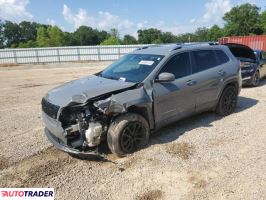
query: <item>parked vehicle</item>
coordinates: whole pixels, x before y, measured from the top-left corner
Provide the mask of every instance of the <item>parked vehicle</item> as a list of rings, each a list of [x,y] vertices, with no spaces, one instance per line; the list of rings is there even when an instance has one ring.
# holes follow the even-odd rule
[[[99,155],[98,148],[100,144],[106,140],[111,151],[119,156],[131,153],[145,146],[148,142],[150,132],[158,129],[173,122],[197,113],[209,110],[215,111],[222,116],[226,116],[234,112],[237,102],[237,98],[242,86],[240,67],[237,60],[226,46],[210,44],[184,44],[178,45],[173,44],[169,45],[161,45],[141,48],[123,57],[99,73],[76,80],[50,90],[42,100],[42,113],[46,136],[57,148],[72,154],[85,155]]]
[[[265,78],[266,76],[266,52],[261,50],[257,50],[253,51],[255,52],[257,58],[258,66],[259,66],[258,68],[260,75],[261,78]]]
[[[240,62],[243,85],[245,85],[258,86],[260,83],[260,79],[266,75],[266,65],[262,63],[266,60],[261,57],[260,61],[259,58],[253,50],[247,46],[239,44],[230,43],[226,44],[225,45],[229,47],[229,48],[233,54]],[[259,56],[263,56],[261,55],[259,50]]]

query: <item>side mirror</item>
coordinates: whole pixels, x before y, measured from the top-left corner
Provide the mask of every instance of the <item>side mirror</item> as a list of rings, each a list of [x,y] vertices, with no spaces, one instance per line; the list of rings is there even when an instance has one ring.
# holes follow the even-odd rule
[[[164,73],[160,73],[158,77],[158,79],[156,79],[156,82],[171,82],[175,80],[175,75],[171,73],[163,72]]]

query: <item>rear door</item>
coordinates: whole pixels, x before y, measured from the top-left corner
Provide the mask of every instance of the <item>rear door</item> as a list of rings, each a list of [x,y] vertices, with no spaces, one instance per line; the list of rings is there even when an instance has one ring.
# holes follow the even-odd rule
[[[154,82],[153,86],[154,108],[155,120],[157,128],[163,125],[170,123],[186,116],[190,115],[195,112],[195,107],[194,88],[196,83],[191,79],[191,68],[190,57],[189,53],[186,52],[175,55],[167,61],[158,74],[158,75],[163,72],[166,72],[174,74],[176,79],[172,82],[162,83]]]
[[[261,75],[265,77],[266,75],[266,52],[262,51],[261,54],[261,58],[262,56],[261,61],[261,65],[263,74]]]
[[[199,50],[191,52],[192,56],[192,79],[197,82],[196,88],[194,88],[195,95],[196,101],[196,111],[198,112],[204,110],[212,108],[216,105],[219,94],[223,86],[223,81],[227,74],[226,63],[228,63],[230,59],[228,57],[222,50]]]

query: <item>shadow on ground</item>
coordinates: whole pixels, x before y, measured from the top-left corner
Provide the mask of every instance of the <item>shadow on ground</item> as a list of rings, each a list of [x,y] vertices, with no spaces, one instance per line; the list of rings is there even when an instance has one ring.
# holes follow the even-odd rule
[[[162,144],[169,143],[178,139],[179,137],[187,132],[197,128],[207,128],[212,126],[212,122],[215,121],[220,120],[223,118],[213,112],[205,112],[200,114],[199,114],[176,122],[161,129],[151,134],[150,139],[149,145],[146,148],[155,144]],[[106,143],[104,143],[99,147],[99,152],[107,156],[103,157],[97,157],[75,156],[75,157],[80,159],[85,160],[104,162],[112,162],[113,158],[109,159],[112,155],[112,154],[108,147]],[[240,96],[238,100],[238,104],[235,113],[238,113],[248,109],[254,106],[258,103],[258,100]]]
[[[265,85],[266,85],[266,78],[264,78],[260,80],[260,84],[256,87],[261,87]],[[243,85],[243,89],[248,88],[254,88],[254,86],[248,85]]]
[[[178,139],[180,136],[191,130],[199,128],[207,128],[213,126],[211,122],[223,119],[223,117],[221,117],[215,113],[213,112],[205,112],[200,114],[199,114],[176,122],[161,129],[152,134],[150,138],[150,146],[156,144],[162,144],[171,142]],[[235,113],[238,113],[248,109],[254,106],[258,103],[258,100],[257,100],[250,98],[240,96],[238,100],[238,104]]]

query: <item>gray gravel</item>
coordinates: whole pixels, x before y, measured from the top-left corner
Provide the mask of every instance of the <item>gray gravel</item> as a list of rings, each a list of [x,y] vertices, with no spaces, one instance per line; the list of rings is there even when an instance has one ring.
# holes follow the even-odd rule
[[[56,192],[56,199],[184,199],[266,199],[266,130],[266,79],[262,82],[261,86],[256,88],[244,88],[241,92],[237,109],[235,113],[225,118],[221,118],[210,112],[201,114],[175,123],[159,131],[152,136],[148,147],[134,154],[124,158],[118,159],[109,153],[106,161],[94,160],[83,160],[74,158],[53,148],[46,139],[43,132],[40,103],[42,96],[51,88],[64,82],[81,77],[101,70],[108,62],[94,63],[75,63],[59,65],[24,66],[4,68],[0,68],[0,157],[0,187],[54,187]]]

